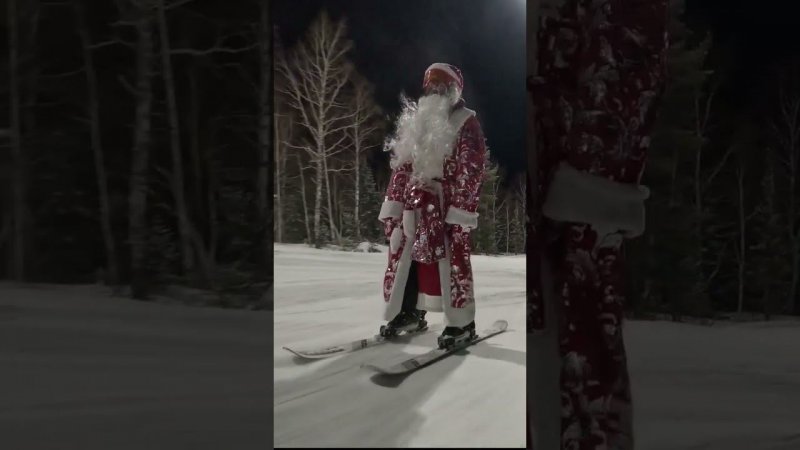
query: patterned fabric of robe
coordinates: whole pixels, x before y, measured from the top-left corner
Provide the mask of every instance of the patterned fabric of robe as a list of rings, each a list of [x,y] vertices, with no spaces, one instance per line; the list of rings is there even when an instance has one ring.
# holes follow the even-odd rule
[[[389,259],[383,282],[384,300],[388,303],[401,300],[404,286],[395,286],[397,280],[404,280],[408,273],[410,258],[402,258],[406,250],[414,253],[415,243],[407,247],[409,239],[424,239],[438,228],[443,227],[446,245],[446,257],[437,265],[438,271],[419,271],[424,276],[438,276],[446,315],[445,324],[462,327],[474,319],[474,294],[472,270],[470,261],[471,249],[471,230],[477,227],[477,212],[481,187],[484,179],[487,150],[483,133],[479,122],[473,111],[465,110],[470,113],[465,115],[451,154],[443,162],[443,177],[436,182],[441,198],[439,214],[427,220],[417,220],[411,225],[417,228],[409,237],[408,229],[409,223],[406,219],[412,215],[409,206],[418,195],[410,180],[413,169],[411,162],[394,169],[386,193],[381,217],[384,222],[386,236],[390,241]],[[393,207],[403,204],[402,215]],[[420,309],[438,310],[427,305],[420,305]],[[389,321],[394,313],[393,308],[386,317]],[[421,280],[421,285],[430,284],[430,280]],[[431,206],[421,204],[421,208],[435,208]],[[428,260],[419,262],[431,264]],[[418,214],[426,212],[422,209]],[[465,311],[461,315],[458,310]]]
[[[536,184],[529,203],[528,278],[528,331],[534,333],[546,327],[542,289],[552,290],[557,303],[560,364],[561,416],[561,449],[633,449],[630,388],[622,331],[624,292],[623,240],[637,233],[621,228],[601,217],[596,222],[552,220],[542,211],[559,169],[570,168],[571,177],[588,179],[587,185],[610,185],[605,194],[636,189],[640,182],[656,112],[665,77],[667,0],[553,0],[542,6],[537,39],[537,74],[528,80],[528,90],[536,110]],[[553,271],[552,286],[542,286],[541,258],[542,254]],[[577,196],[571,199],[578,209],[586,199]],[[560,205],[569,212],[569,205]]]

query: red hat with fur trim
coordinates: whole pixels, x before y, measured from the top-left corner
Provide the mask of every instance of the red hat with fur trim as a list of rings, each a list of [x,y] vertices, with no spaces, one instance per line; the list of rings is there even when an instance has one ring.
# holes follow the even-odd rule
[[[431,85],[443,84],[448,85],[455,84],[458,89],[459,93],[463,91],[464,84],[463,77],[460,70],[456,67],[452,65],[444,63],[434,63],[426,69],[423,84],[423,89],[427,89]]]

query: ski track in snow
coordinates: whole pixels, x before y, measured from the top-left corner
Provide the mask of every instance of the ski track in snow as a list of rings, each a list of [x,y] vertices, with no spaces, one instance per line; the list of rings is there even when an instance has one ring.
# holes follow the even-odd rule
[[[435,346],[443,321],[442,313],[429,313],[426,318],[433,330],[403,342],[390,343],[323,360],[307,361],[299,359],[281,348],[287,346],[299,349],[342,343],[375,335],[383,320],[382,279],[387,257],[386,253],[363,253],[313,249],[297,245],[275,245],[275,447],[282,447],[451,447],[525,447],[525,256],[473,256],[477,302],[476,326],[480,330],[500,318],[509,321],[509,330],[404,377],[384,377],[360,368],[361,362],[397,361],[409,355],[422,353]]]

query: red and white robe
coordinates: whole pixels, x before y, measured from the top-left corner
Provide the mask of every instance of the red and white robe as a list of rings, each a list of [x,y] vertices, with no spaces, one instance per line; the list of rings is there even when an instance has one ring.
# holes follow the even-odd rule
[[[641,234],[644,229],[644,203],[649,191],[640,184],[660,97],[666,80],[667,0],[610,0],[602,2],[583,0],[548,0],[541,3],[536,33],[535,75],[529,79],[529,91],[535,111],[536,170],[530,174],[536,181],[529,205],[528,255],[529,333],[552,337],[552,348],[539,345],[544,340],[530,339],[528,349],[549,358],[538,358],[534,361],[531,408],[538,449],[603,450],[633,448],[632,402],[622,330],[625,284],[623,241]],[[535,405],[547,396],[547,405]],[[559,397],[549,395],[558,389]],[[560,409],[559,418],[551,415]]]
[[[386,193],[379,217],[386,225],[385,231],[390,244],[387,266],[383,282],[385,309],[384,320],[391,320],[400,312],[412,261],[418,262],[419,290],[417,308],[435,312],[444,312],[444,322],[446,326],[462,327],[474,320],[475,306],[473,278],[470,260],[470,232],[478,226],[479,195],[484,176],[487,152],[483,133],[474,111],[461,107],[452,112],[449,119],[454,128],[459,130],[451,152],[443,161],[443,175],[441,179],[430,182],[428,188],[421,188],[410,181],[414,168],[410,162],[394,169]]]

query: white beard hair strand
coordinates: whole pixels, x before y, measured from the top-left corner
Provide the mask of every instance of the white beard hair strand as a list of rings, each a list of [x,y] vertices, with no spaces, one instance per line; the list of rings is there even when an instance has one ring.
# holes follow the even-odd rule
[[[460,98],[460,94],[457,89],[451,88],[446,95],[433,94],[421,97],[417,103],[401,95],[402,111],[397,121],[396,133],[386,141],[385,150],[393,150],[391,166],[394,169],[412,161],[413,170],[411,181],[416,184],[425,184],[436,178],[442,178],[444,159],[452,153],[456,138],[459,131],[449,120],[450,111]]]

